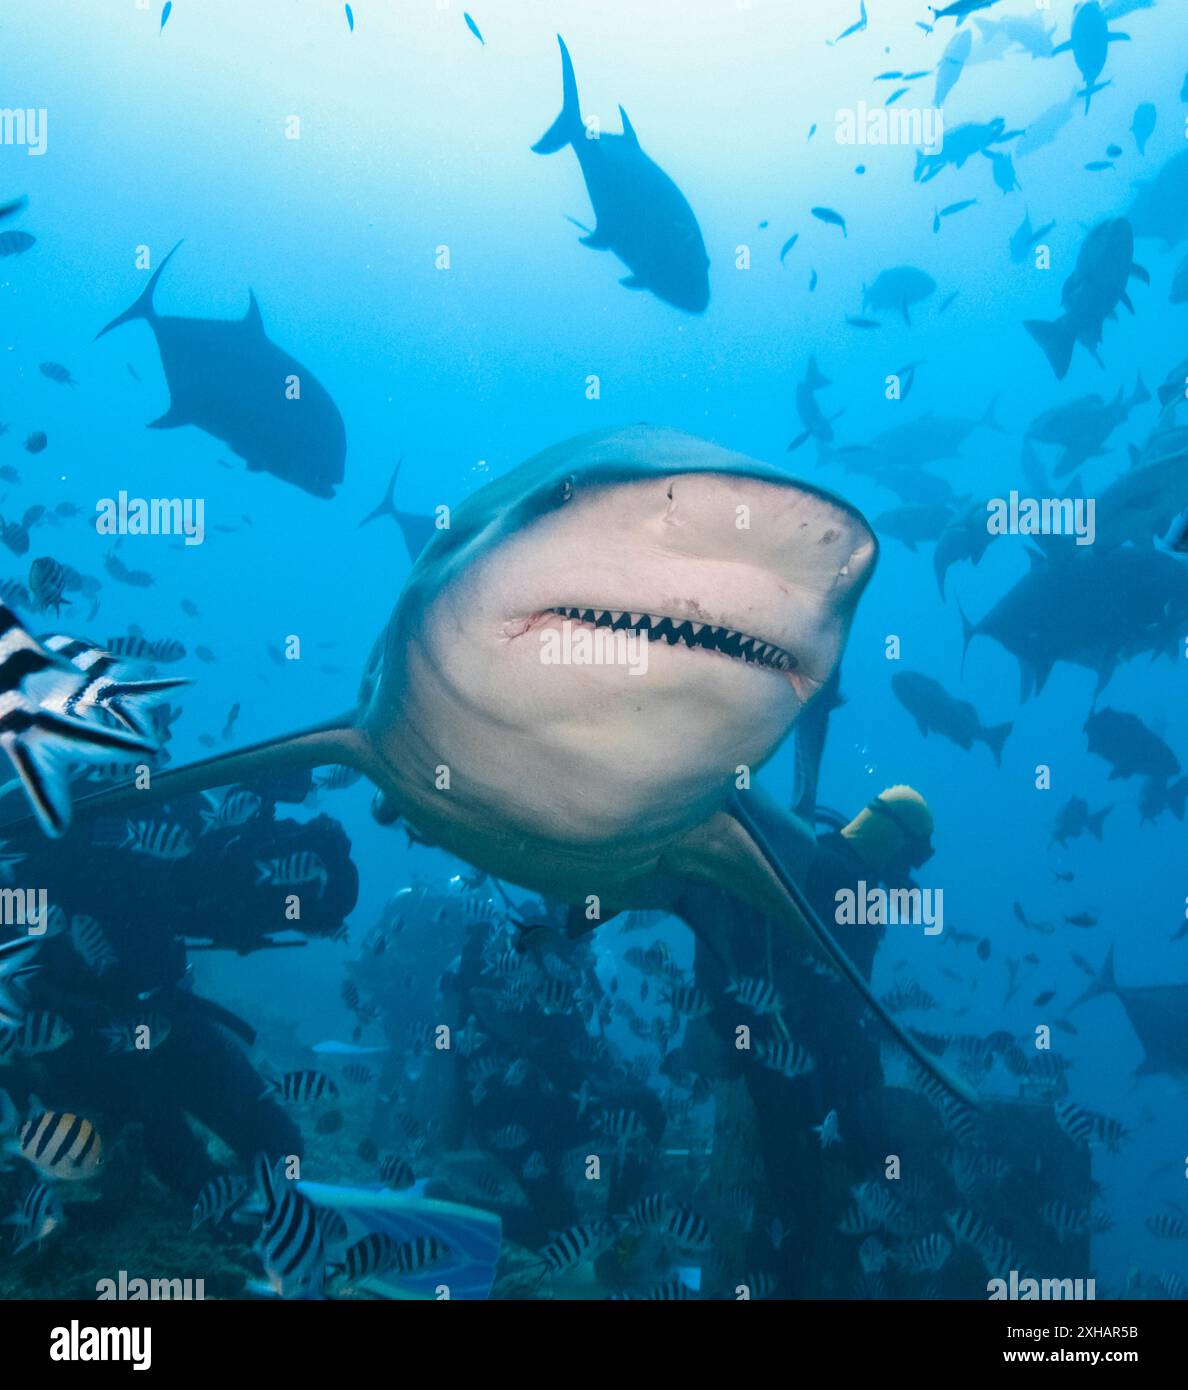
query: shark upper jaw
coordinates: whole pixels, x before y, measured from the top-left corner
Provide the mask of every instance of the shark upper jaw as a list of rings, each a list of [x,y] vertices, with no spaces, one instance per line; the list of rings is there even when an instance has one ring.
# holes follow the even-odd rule
[[[600,605],[579,604],[550,607],[509,625],[509,636],[514,631],[525,632],[545,626],[572,623],[587,628],[629,633],[653,643],[665,642],[670,646],[682,646],[691,650],[719,655],[781,675],[794,671],[799,663],[793,654],[776,644],[721,623],[666,613],[662,614]]]

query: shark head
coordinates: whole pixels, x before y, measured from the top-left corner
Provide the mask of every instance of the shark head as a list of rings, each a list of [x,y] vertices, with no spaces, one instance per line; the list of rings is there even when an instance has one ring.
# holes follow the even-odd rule
[[[369,682],[361,720],[388,774],[389,791],[408,819],[447,848],[465,842],[471,860],[498,862],[507,877],[520,868],[543,890],[561,894],[601,864],[630,879],[652,871],[665,845],[718,810],[742,769],[755,769],[769,757],[837,666],[856,601],[876,561],[876,540],[861,516],[843,503],[752,460],[675,431],[638,427],[580,438],[548,450],[468,499],[423,552],[400,599]]]

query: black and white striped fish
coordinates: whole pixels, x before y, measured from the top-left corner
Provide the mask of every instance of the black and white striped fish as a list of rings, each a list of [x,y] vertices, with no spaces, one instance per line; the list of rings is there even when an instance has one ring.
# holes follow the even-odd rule
[[[73,1030],[68,1022],[57,1014],[42,1009],[27,1014],[18,1025],[0,1028],[0,1063],[6,1063],[18,1057],[30,1057],[54,1051],[68,1043],[73,1036]]]
[[[379,1165],[379,1175],[386,1184],[398,1191],[412,1187],[416,1181],[414,1170],[406,1159],[398,1155],[390,1154],[384,1156]]]
[[[371,1232],[348,1247],[338,1270],[349,1284],[356,1283],[365,1278],[383,1273],[395,1267],[402,1246],[387,1233]]]
[[[1153,1234],[1164,1239],[1188,1239],[1188,1226],[1180,1217],[1166,1213],[1158,1213],[1146,1219],[1146,1227]]]
[[[411,1240],[401,1243],[397,1249],[393,1268],[404,1275],[414,1275],[440,1264],[451,1252],[449,1246],[435,1237],[427,1236],[418,1236]]]
[[[161,860],[176,860],[186,857],[193,852],[195,845],[194,838],[182,824],[166,821],[144,821],[134,822],[129,820],[126,824],[124,837],[117,847],[134,853]]]
[[[100,976],[119,963],[117,956],[100,924],[92,916],[76,915],[70,920],[69,933],[71,943],[88,967]]]
[[[35,558],[31,565],[28,578],[29,591],[37,607],[44,610],[52,607],[57,614],[62,606],[70,602],[64,595],[67,577],[65,569],[61,563],[49,556]]]
[[[804,1047],[792,1040],[783,1040],[773,1043],[756,1040],[756,1052],[763,1065],[790,1080],[807,1075],[815,1070],[815,1061],[811,1053]]]
[[[79,672],[32,637],[9,609],[0,604],[0,749],[7,757],[19,779],[42,830],[52,837],[62,836],[69,824],[71,805],[65,764],[96,761],[112,752],[151,755],[157,751],[156,741],[86,719],[63,715],[52,704],[74,688]]]
[[[21,1240],[15,1248],[15,1253],[19,1253],[31,1245],[40,1245],[45,1239],[64,1224],[64,1215],[62,1205],[54,1190],[47,1183],[39,1182],[31,1188],[8,1221],[22,1232]]]
[[[661,1225],[661,1229],[672,1237],[682,1250],[697,1251],[709,1249],[711,1242],[711,1234],[708,1222],[692,1208],[682,1203],[672,1202]]]
[[[692,1019],[703,1017],[712,1011],[712,1003],[705,993],[694,986],[686,984],[678,984],[662,992],[662,998],[675,1012],[683,1017]]]
[[[254,1165],[256,1181],[264,1201],[263,1221],[256,1246],[272,1289],[278,1295],[285,1298],[315,1295],[321,1292],[325,1274],[324,1241],[317,1208],[290,1182],[272,1170],[266,1158],[259,1156]]]
[[[566,1273],[581,1264],[594,1260],[602,1253],[613,1237],[613,1227],[605,1219],[588,1223],[575,1225],[554,1234],[552,1239],[541,1251],[541,1257],[548,1270],[555,1275]]]
[[[314,852],[306,850],[295,852],[289,855],[265,861],[256,861],[256,886],[267,884],[280,887],[298,887],[307,883],[317,883],[319,887],[318,898],[324,894],[328,881],[328,872],[322,859]]]
[[[202,1188],[194,1202],[191,1231],[196,1230],[207,1221],[218,1222],[243,1200],[247,1193],[247,1183],[236,1174],[224,1173],[215,1177]]]
[[[337,1099],[339,1095],[338,1087],[328,1075],[313,1069],[302,1069],[285,1073],[280,1078],[267,1078],[267,1088],[264,1095],[279,1098],[289,1104],[306,1104]]]
[[[91,710],[101,710],[130,732],[146,738],[153,738],[152,727],[143,715],[142,709],[169,691],[189,684],[185,678],[143,680],[135,678],[135,672],[124,660],[82,639],[62,634],[47,634],[39,639],[47,649],[70,663],[80,674],[78,685],[52,706],[67,715],[83,717]]]
[[[949,1260],[953,1250],[952,1242],[942,1233],[932,1233],[921,1238],[896,1255],[895,1259],[899,1267],[914,1275],[939,1272]]]
[[[761,1015],[780,1012],[783,1006],[781,998],[771,981],[753,977],[742,977],[731,980],[726,987],[726,993],[755,1013]]]
[[[262,798],[256,793],[247,788],[235,788],[221,798],[215,793],[207,792],[203,794],[209,805],[199,813],[203,822],[203,835],[218,829],[237,828],[245,825],[259,816],[263,803]]]

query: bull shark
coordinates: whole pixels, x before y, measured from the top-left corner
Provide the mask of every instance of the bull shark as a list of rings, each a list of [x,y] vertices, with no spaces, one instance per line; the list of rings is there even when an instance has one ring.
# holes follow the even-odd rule
[[[224,442],[246,462],[249,471],[266,471],[318,497],[333,498],[335,486],[343,481],[346,439],[342,417],[327,391],[306,368],[267,337],[254,293],[242,320],[223,320],[163,316],[154,309],[154,293],[163,272],[182,242],[177,243],[164,258],[135,302],[95,335],[100,338],[119,326],[139,319],[145,321],[155,334],[170,394],[170,408],[147,428],[170,429],[192,424]]]
[[[790,930],[848,978],[908,1054],[964,1101],[972,1099],[892,1018],[814,911],[767,839],[776,812],[756,790],[736,791],[743,770],[760,768],[835,675],[854,612],[877,561],[877,539],[860,513],[838,498],[751,459],[679,432],[643,425],[587,435],[547,449],[466,499],[423,549],[367,662],[356,707],[335,719],[154,776],[151,790],[117,789],[80,799],[74,818],[128,813],[160,801],[293,768],[343,763],[368,777],[378,790],[373,812],[383,825],[402,820],[416,834],[492,875],[571,905],[571,923],[585,931],[623,910],[671,909],[690,882],[713,885]],[[625,664],[549,664],[543,652],[566,628],[593,636],[647,639],[648,669],[636,680]]]

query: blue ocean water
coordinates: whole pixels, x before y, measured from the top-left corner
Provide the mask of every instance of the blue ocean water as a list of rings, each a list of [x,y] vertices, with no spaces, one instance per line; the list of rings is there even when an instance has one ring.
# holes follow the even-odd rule
[[[1020,132],[1067,98],[1069,117],[1048,145],[1013,158],[1018,188],[1004,194],[982,152],[922,183],[912,146],[838,143],[839,117],[908,87],[900,106],[932,109],[937,67],[957,27],[904,0],[871,0],[867,26],[841,39],[858,6],[746,0],[681,5],[510,0],[472,14],[481,42],[455,3],[341,4],[177,0],[169,13],[125,5],[36,4],[6,11],[3,107],[45,111],[46,152],[0,145],[4,198],[28,196],[19,223],[37,244],[0,265],[5,351],[0,363],[1,454],[21,475],[0,497],[4,517],[67,500],[88,519],[103,496],[203,498],[207,537],[191,548],[161,536],[123,539],[119,558],[154,577],[151,588],[123,586],[103,573],[111,543],[85,524],[35,528],[28,557],[2,555],[3,573],[24,583],[29,559],[44,553],[103,582],[94,620],[77,594],[59,623],[101,641],[131,628],[186,644],[188,690],[169,745],[173,766],[207,755],[237,703],[234,743],[249,744],[352,708],[362,667],[412,564],[402,534],[386,518],[359,529],[401,458],[396,504],[415,514],[458,501],[544,447],[575,435],[642,422],[682,429],[836,491],[874,522],[901,500],[851,463],[875,435],[931,414],[979,421],[992,403],[1001,431],[975,428],[956,454],[928,466],[963,500],[1027,490],[1020,454],[1030,422],[1055,405],[1161,384],[1183,356],[1184,307],[1168,297],[1185,246],[1139,237],[1133,257],[1151,279],[1128,282],[1134,310],[1105,321],[1100,365],[1080,346],[1061,382],[1022,323],[1054,317],[1088,231],[1131,208],[1133,188],[1185,149],[1183,24],[1174,0],[1126,8],[1087,113],[1074,54],[996,53],[990,27],[1017,17],[1069,38],[1073,0],[1006,0],[965,21],[972,52],[943,107],[946,130],[999,117]],[[960,609],[977,621],[1029,570],[1026,537],[998,538],[977,567],[954,565],[939,596],[927,539],[914,550],[881,533],[881,557],[849,637],[821,771],[819,800],[849,818],[887,786],[906,782],[926,796],[936,821],[926,883],[944,890],[946,928],[992,942],[988,960],[907,927],[890,927],[873,966],[875,994],[914,978],[939,1006],[913,1023],[930,1032],[1026,1035],[1053,1016],[1030,1001],[1049,990],[1077,1032],[1055,1034],[1075,1103],[1119,1120],[1131,1135],[1117,1153],[1094,1147],[1091,1168],[1113,1228],[1092,1237],[1092,1269],[1102,1287],[1121,1292],[1131,1274],[1188,1276],[1184,1243],[1157,1237],[1147,1221],[1183,1205],[1182,1079],[1133,1075],[1144,1053],[1116,997],[1067,1008],[1088,982],[1070,951],[1099,966],[1112,942],[1122,985],[1188,984],[1182,818],[1140,821],[1138,777],[1119,780],[1087,749],[1083,722],[1097,703],[1135,714],[1180,757],[1188,744],[1183,634],[1170,660],[1125,659],[1099,694],[1093,671],[1059,663],[1040,692],[1022,701],[1016,659],[986,638],[964,650]],[[180,240],[154,299],[159,313],[236,319],[254,292],[267,333],[326,387],[346,422],[346,475],[331,501],[246,468],[221,441],[196,428],[145,430],[170,402],[153,333],[135,322],[93,341]],[[709,254],[710,305],[694,315],[616,283],[629,272],[608,252],[583,248],[570,218],[593,225],[582,172],[569,149],[544,158],[530,150],[561,108],[558,30],[572,55],[584,114],[617,134],[621,102],[644,148],[689,199]],[[464,866],[375,822],[365,781],[285,815],[332,814],[345,828],[360,881],[348,941],[313,941],[302,950],[194,957],[197,987],[245,1014],[285,1015],[302,1045],[343,1035],[342,968],[394,892],[418,878],[440,882]],[[899,668],[927,673],[991,724],[1013,723],[1001,758],[920,732],[889,686]],[[1122,476],[1161,418],[1154,400],[1136,408],[1077,474],[1085,498]],[[905,320],[893,309],[864,330],[863,288],[892,266],[921,267],[937,287]],[[801,430],[794,397],[813,357],[830,384],[818,397],[834,428],[834,449],[787,445]],[[1071,795],[1113,807],[1102,838],[1050,844],[1056,814]],[[1027,213],[1045,233],[1051,264],[1013,263],[1008,243]],[[791,796],[790,742],[761,775],[777,800]],[[1129,129],[1143,102],[1158,111],[1144,154]],[[627,940],[598,948],[602,978],[617,978]],[[908,399],[887,399],[887,378],[918,362]],[[66,364],[77,385],[63,386],[38,371],[42,361]],[[1007,960],[1023,961],[1020,991],[1007,1003]],[[692,956],[683,927],[665,931],[678,960]],[[1166,519],[1188,507],[1182,474]],[[27,455],[20,442],[40,429],[46,451]],[[296,634],[301,660],[270,657]],[[1013,907],[1055,931],[1029,932]],[[846,231],[811,214],[836,209]]]

